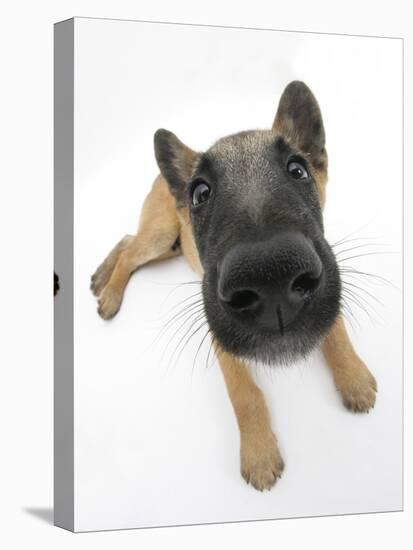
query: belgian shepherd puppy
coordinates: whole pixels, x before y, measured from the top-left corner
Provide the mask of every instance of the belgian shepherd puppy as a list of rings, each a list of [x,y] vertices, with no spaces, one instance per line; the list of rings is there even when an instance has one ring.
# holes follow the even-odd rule
[[[145,201],[137,234],[125,236],[111,252],[92,277],[91,287],[99,302],[98,312],[103,319],[110,319],[119,311],[127,281],[136,269],[149,262],[183,254],[195,272],[201,276],[204,309],[240,431],[241,473],[245,480],[259,490],[270,489],[281,475],[284,467],[262,392],[253,381],[246,362],[251,359],[270,364],[289,363],[320,346],[346,408],[356,412],[365,412],[375,405],[376,381],[352,347],[341,314],[341,283],[335,256],[324,236],[322,209],[324,205],[327,176],[327,158],[324,127],[319,106],[310,89],[303,82],[293,81],[284,89],[271,130],[245,131],[220,139],[204,153],[195,152],[167,130],[159,129],[154,136],[155,154],[160,173]]]

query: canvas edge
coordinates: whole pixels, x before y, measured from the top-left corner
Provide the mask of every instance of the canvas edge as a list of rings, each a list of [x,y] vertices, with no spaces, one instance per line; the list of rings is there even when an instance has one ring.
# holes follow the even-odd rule
[[[74,532],[74,360],[73,289],[74,199],[73,177],[74,173],[74,18],[54,24],[54,268],[59,277],[60,289],[54,300],[54,525]]]

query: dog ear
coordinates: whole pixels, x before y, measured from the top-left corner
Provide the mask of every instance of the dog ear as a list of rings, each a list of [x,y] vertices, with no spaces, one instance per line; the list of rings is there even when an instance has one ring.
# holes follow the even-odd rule
[[[160,129],[155,132],[154,138],[155,156],[161,173],[169,185],[170,190],[179,203],[185,202],[186,193],[186,187],[193,175],[196,164],[201,155],[188,147],[178,139],[176,135],[169,131],[164,129]]]
[[[293,81],[288,84],[283,93],[280,100],[277,112],[273,125],[273,130],[282,135],[288,142],[297,147],[302,151],[309,154],[315,162],[321,161],[325,153],[325,133],[320,109],[316,99],[307,85],[299,81]]]

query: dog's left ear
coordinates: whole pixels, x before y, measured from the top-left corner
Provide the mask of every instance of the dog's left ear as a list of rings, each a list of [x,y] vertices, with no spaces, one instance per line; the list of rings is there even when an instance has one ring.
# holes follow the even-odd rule
[[[155,155],[160,171],[167,182],[170,190],[179,204],[184,203],[187,195],[187,186],[191,179],[196,165],[201,155],[191,149],[178,139],[176,135],[169,131],[164,129],[160,129],[155,132],[154,139]]]
[[[288,142],[297,147],[303,152],[309,154],[311,159],[317,162],[322,162],[325,155],[325,132],[320,109],[316,99],[307,85],[300,81],[292,81],[285,89],[280,100],[277,113],[273,125],[273,130],[284,137]]]

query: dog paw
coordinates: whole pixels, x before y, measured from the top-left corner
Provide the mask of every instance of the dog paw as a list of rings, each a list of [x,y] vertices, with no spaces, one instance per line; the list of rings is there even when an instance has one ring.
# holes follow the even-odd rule
[[[91,277],[91,281],[90,288],[95,296],[99,296],[108,283],[114,269],[117,261],[121,253],[133,240],[133,236],[127,234],[113,249]]]
[[[271,433],[265,441],[258,441],[241,444],[241,473],[246,482],[250,484],[259,491],[270,490],[276,482],[278,478],[280,478],[284,468],[284,463],[279,452],[276,441],[275,436]]]
[[[359,358],[356,363],[349,370],[337,386],[342,396],[343,402],[347,409],[353,412],[367,412],[374,407],[376,400],[377,384],[375,379],[366,366]]]
[[[121,305],[122,299],[122,294],[107,286],[103,290],[98,300],[98,313],[104,320],[108,320],[115,316],[119,310]]]
[[[93,294],[98,298],[108,283],[113,271],[114,267],[114,263],[107,258],[97,269],[91,278],[90,288]]]
[[[107,283],[110,277],[110,273],[105,273],[105,272],[103,263],[96,271],[91,278],[90,288],[92,292],[96,297],[99,296],[102,290]]]

